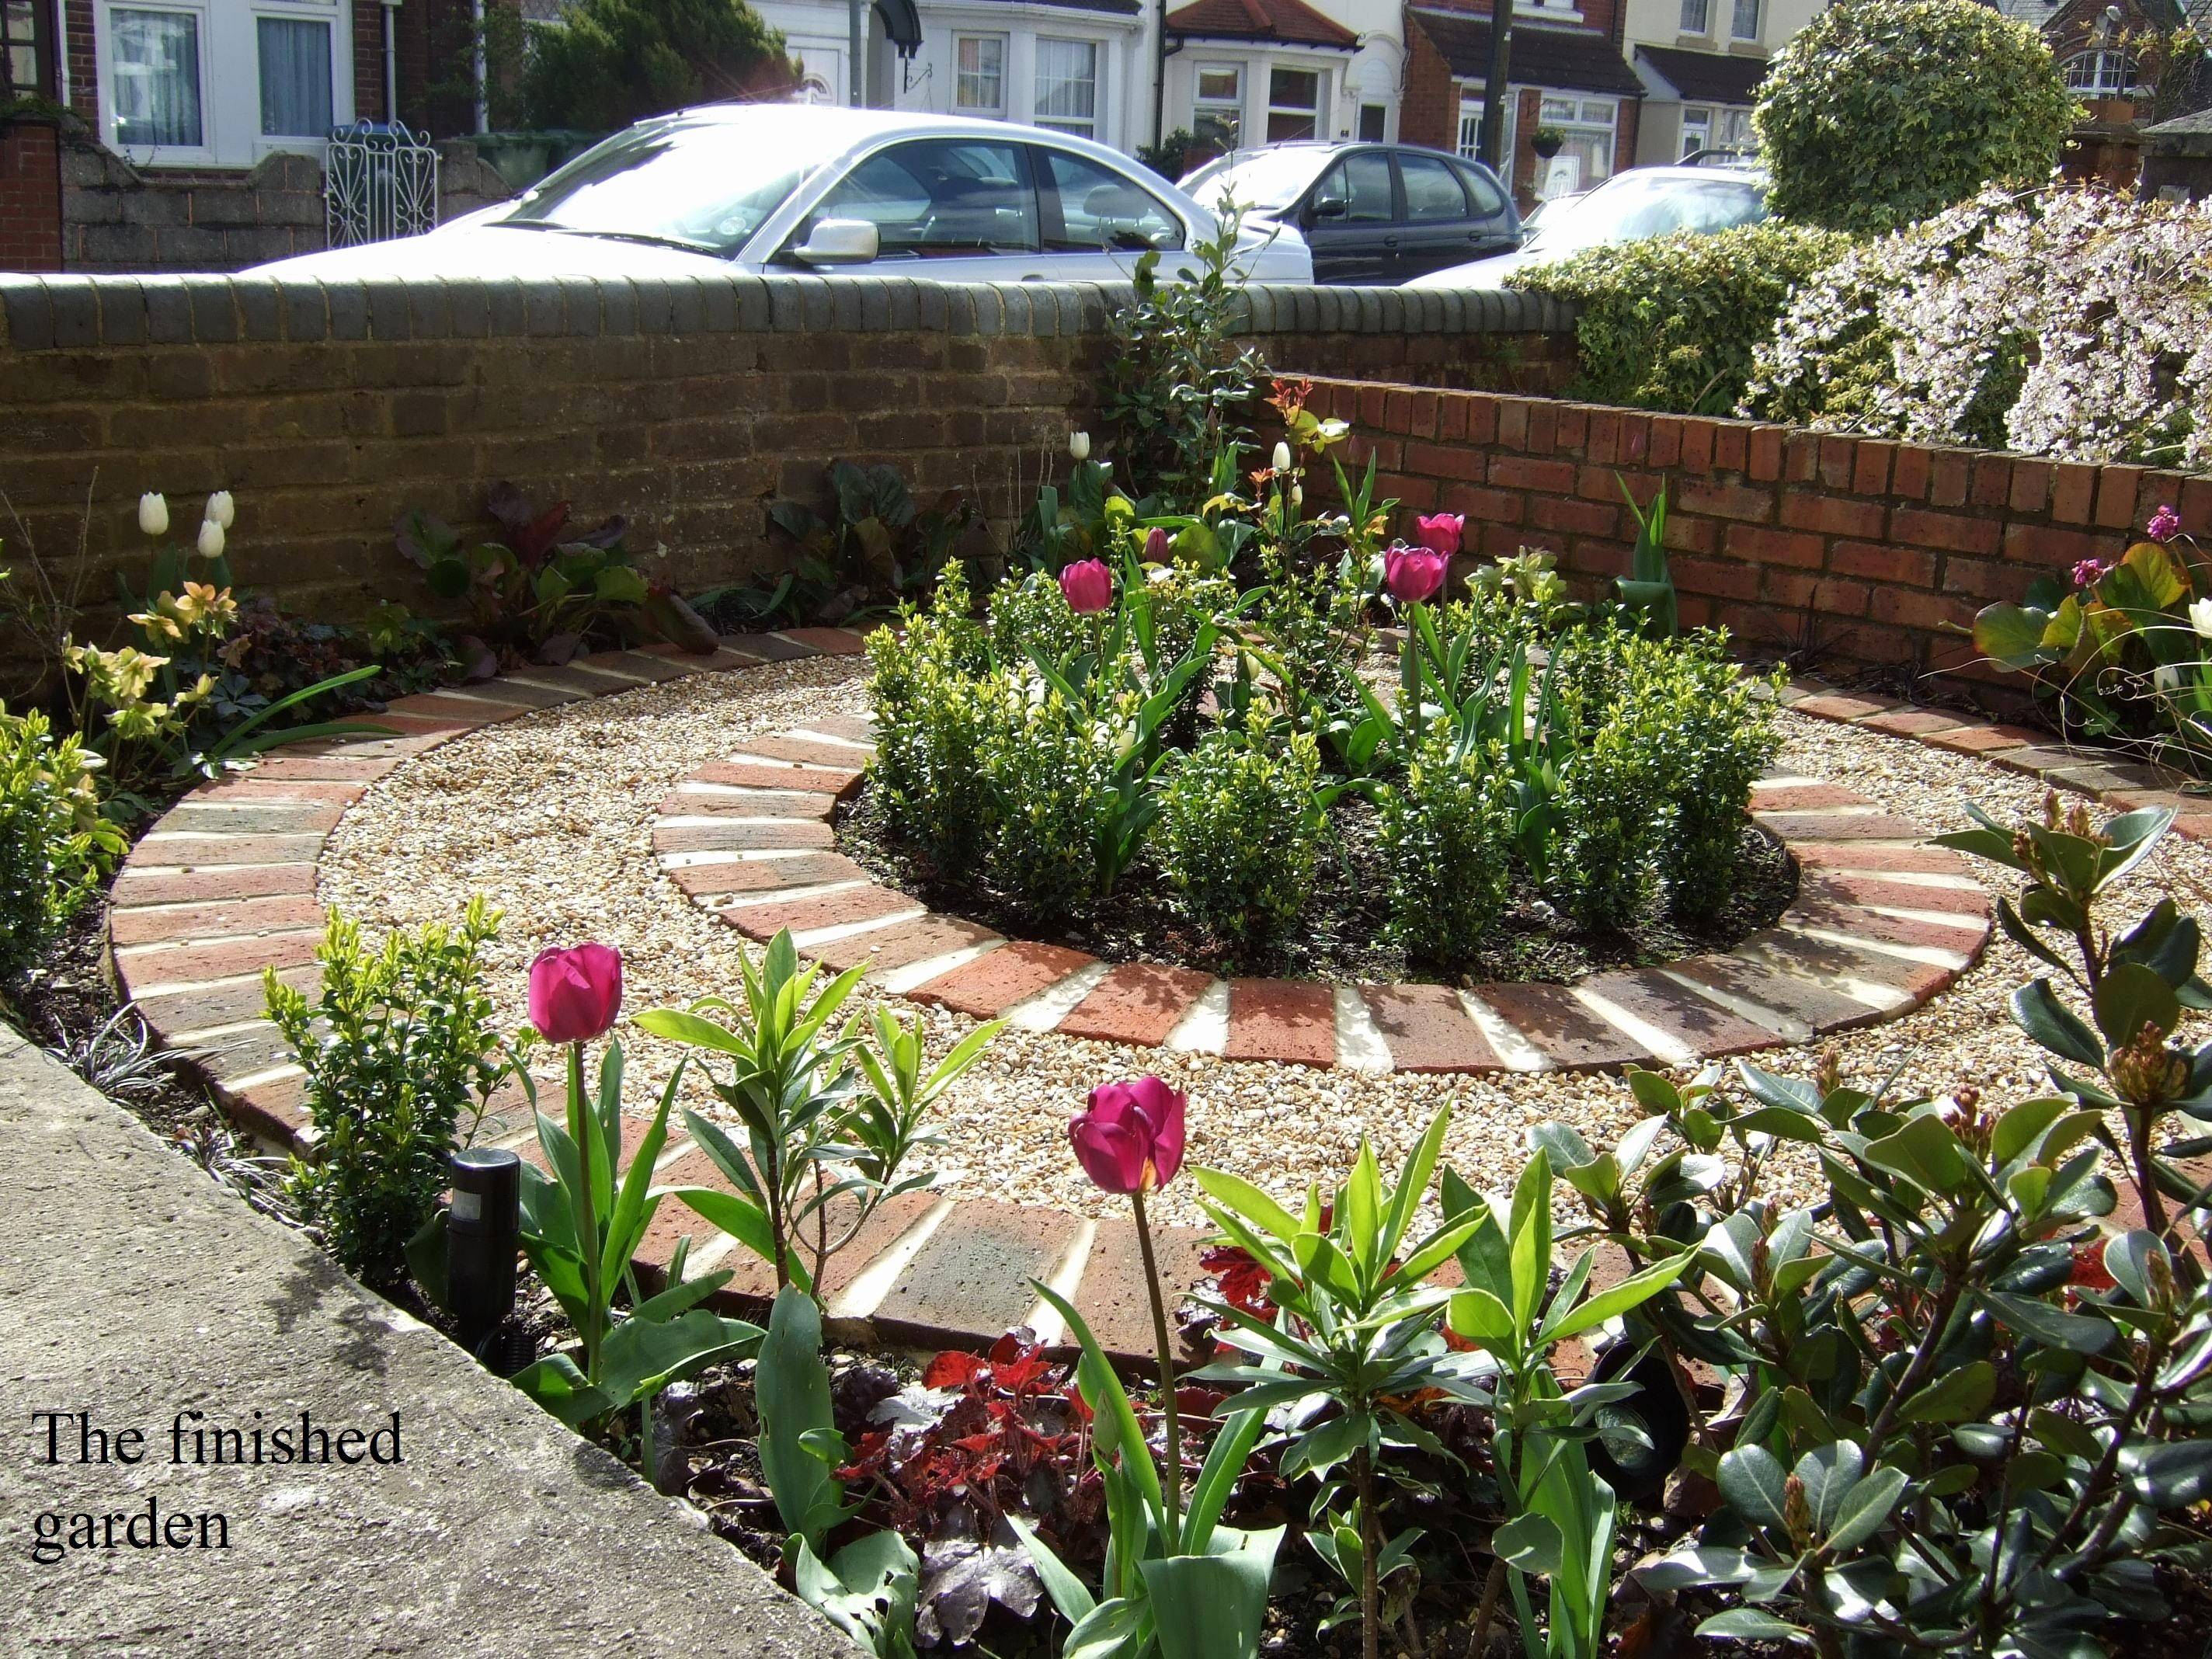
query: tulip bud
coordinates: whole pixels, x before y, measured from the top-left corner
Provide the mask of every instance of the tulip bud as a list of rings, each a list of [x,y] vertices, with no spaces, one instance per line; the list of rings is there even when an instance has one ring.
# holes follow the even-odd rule
[[[199,529],[196,547],[201,557],[211,560],[219,557],[224,550],[225,538],[223,526],[210,519],[204,521]]]
[[[1417,518],[1418,540],[1420,545],[1447,558],[1461,551],[1465,519],[1462,514],[1441,513]]]
[[[528,1001],[530,1023],[550,1042],[563,1044],[587,1042],[611,1028],[620,1008],[623,985],[621,953],[598,943],[586,943],[570,949],[548,949],[533,960],[528,975]]]
[[[1446,556],[1429,549],[1412,548],[1399,544],[1386,550],[1383,556],[1385,584],[1393,599],[1401,604],[1419,604],[1433,597],[1443,586],[1447,565]]]
[[[1090,1092],[1088,1109],[1070,1124],[1070,1141],[1086,1175],[1104,1191],[1122,1194],[1146,1192],[1171,1182],[1180,1167],[1185,1139],[1185,1097],[1156,1077],[1148,1076],[1126,1083],[1102,1085]]]
[[[1290,494],[1290,498],[1293,507],[1302,507],[1304,500],[1303,483],[1293,483]]]
[[[140,497],[137,512],[137,522],[142,532],[150,537],[158,537],[167,533],[170,520],[166,501],[162,494],[149,492]]]
[[[214,491],[208,498],[204,514],[205,520],[221,526],[226,531],[234,524],[235,511],[233,495],[228,489]]]
[[[1113,577],[1103,562],[1094,559],[1072,562],[1062,570],[1058,581],[1071,609],[1079,614],[1093,614],[1107,611],[1113,603]]]
[[[1146,562],[1155,564],[1164,564],[1172,557],[1172,538],[1164,526],[1155,526],[1149,530],[1146,538],[1143,557]]]
[[[1068,440],[1068,448],[1071,457],[1079,463],[1088,460],[1091,453],[1091,437],[1086,430],[1077,430],[1070,433]]]
[[[1279,473],[1285,473],[1291,471],[1292,464],[1291,452],[1287,441],[1279,441],[1274,447],[1272,457],[1273,470]]]

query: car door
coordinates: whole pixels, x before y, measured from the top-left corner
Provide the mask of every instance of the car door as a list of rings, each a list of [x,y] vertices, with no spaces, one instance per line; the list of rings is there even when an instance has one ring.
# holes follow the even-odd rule
[[[793,232],[791,244],[804,244],[815,222],[827,219],[861,219],[877,226],[878,256],[872,263],[826,268],[824,275],[838,270],[910,274],[943,281],[1006,281],[1032,274],[1042,257],[1037,194],[1027,145],[994,138],[934,137],[896,143],[862,158],[825,192]]]
[[[1389,153],[1380,149],[1351,151],[1326,170],[1308,193],[1301,222],[1313,258],[1316,283],[1386,284],[1395,281],[1397,217],[1395,181]]]
[[[1094,158],[1047,145],[1032,145],[1030,151],[1039,193],[1042,252],[1037,258],[1018,261],[1020,277],[1058,281],[1127,281],[1133,275],[1138,260],[1148,249],[1160,252],[1162,276],[1182,275],[1176,255],[1189,245],[1189,228],[1171,207],[1132,177]]]
[[[1507,251],[1511,242],[1501,240],[1496,228],[1498,214],[1479,215],[1467,177],[1444,156],[1403,149],[1395,157],[1404,204],[1403,222],[1399,228],[1396,281],[1401,282],[1493,252]],[[1503,210],[1504,201],[1492,191],[1494,209]]]

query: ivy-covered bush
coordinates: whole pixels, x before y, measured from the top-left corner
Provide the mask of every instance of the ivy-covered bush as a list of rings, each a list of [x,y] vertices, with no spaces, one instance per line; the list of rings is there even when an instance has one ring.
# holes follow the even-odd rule
[[[1161,794],[1156,855],[1190,915],[1214,935],[1233,940],[1271,935],[1288,924],[1304,906],[1311,890],[1324,824],[1316,793],[1320,763],[1316,741],[1310,733],[1296,733],[1275,747],[1261,735],[1219,726],[1207,733],[1175,766]]]
[[[1843,255],[1851,244],[1845,235],[1807,226],[1770,222],[1708,234],[1679,234],[1582,252],[1564,261],[1515,271],[1509,284],[1577,302],[1581,308],[1576,329],[1581,371],[1575,394],[1596,401],[1684,413],[1727,413],[1740,401],[1756,353],[1797,287]]]
[[[322,982],[315,1001],[264,970],[269,1014],[306,1071],[306,1105],[316,1137],[314,1158],[295,1164],[289,1185],[304,1218],[319,1229],[327,1248],[352,1272],[374,1285],[393,1283],[405,1269],[405,1245],[430,1218],[448,1181],[445,1158],[456,1144],[465,1111],[478,1116],[517,1063],[492,1026],[492,1005],[481,983],[481,952],[498,933],[500,917],[479,898],[471,901],[459,925],[394,932],[379,949],[363,944],[358,925],[332,911],[318,957]]]
[[[2059,185],[2025,191],[1993,188],[1929,220],[1856,249],[1798,289],[1759,356],[1744,396],[1744,412],[1806,425],[1938,444],[1962,444],[2091,461],[2129,460],[2200,468],[2212,463],[2212,295],[2203,277],[2212,259],[2212,210],[2203,204],[2148,202],[2097,185]]]
[[[1918,221],[1966,198],[1988,183],[2028,185],[2048,179],[2080,111],[2037,27],[1972,0],[1838,0],[1796,35],[1771,61],[1753,119],[1771,178],[1771,206],[1784,219],[1846,231],[1883,232]]]
[[[0,992],[34,963],[123,845],[118,833],[100,817],[93,773],[98,763],[72,733],[55,740],[46,715],[35,710],[15,714],[0,703]]]
[[[1469,750],[1457,742],[1448,721],[1438,721],[1412,751],[1402,781],[1384,790],[1380,798],[1380,841],[1387,863],[1391,927],[1410,951],[1447,968],[1468,963],[1485,946],[1511,894],[1516,811],[1512,775],[1498,745]]]

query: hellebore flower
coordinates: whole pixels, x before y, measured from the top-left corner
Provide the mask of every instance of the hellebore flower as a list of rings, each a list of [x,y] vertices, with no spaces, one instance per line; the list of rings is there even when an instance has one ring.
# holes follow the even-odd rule
[[[208,498],[204,516],[207,521],[216,523],[227,531],[234,525],[235,511],[234,497],[228,489],[213,492]]]
[[[557,1044],[581,1044],[602,1035],[613,1026],[622,1002],[622,956],[613,947],[588,942],[569,949],[550,948],[540,953],[531,966],[527,987],[530,1022],[547,1041]]]
[[[1113,578],[1105,563],[1092,558],[1071,563],[1063,568],[1059,577],[1060,586],[1072,610],[1079,614],[1096,614],[1109,608],[1113,601]]]
[[[1076,430],[1070,433],[1068,440],[1068,450],[1073,459],[1079,463],[1087,461],[1091,453],[1091,439],[1087,430]]]
[[[1104,1191],[1135,1195],[1168,1183],[1179,1170],[1184,1146],[1186,1097],[1155,1076],[1146,1076],[1133,1081],[1101,1085],[1090,1092],[1088,1109],[1071,1122],[1070,1139],[1079,1163],[1091,1180]]]
[[[2191,627],[2199,636],[2212,641],[2212,597],[2197,599],[2187,607],[2187,614]]]
[[[225,549],[225,537],[223,526],[210,518],[204,521],[199,529],[196,544],[197,550],[200,556],[211,560],[220,556]]]
[[[2161,543],[2170,540],[2181,532],[2181,521],[2172,504],[2162,504],[2153,515],[2146,529],[2146,533],[2151,540]]]
[[[1144,561],[1150,563],[1167,563],[1172,555],[1172,539],[1165,527],[1155,526],[1147,532],[1143,556]]]
[[[165,497],[158,492],[148,492],[140,496],[137,510],[137,523],[143,532],[150,537],[157,537],[167,533],[170,522],[168,511]]]
[[[1464,515],[1441,513],[1417,518],[1418,538],[1420,547],[1448,557],[1460,552],[1464,525]]]
[[[1447,557],[1444,553],[1427,547],[1415,548],[1397,544],[1384,551],[1385,585],[1393,598],[1403,605],[1426,601],[1440,591],[1445,580]]]

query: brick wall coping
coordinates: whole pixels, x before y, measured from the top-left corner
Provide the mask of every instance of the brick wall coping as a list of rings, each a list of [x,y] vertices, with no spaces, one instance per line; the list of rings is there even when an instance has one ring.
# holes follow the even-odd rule
[[[324,917],[317,896],[317,864],[345,808],[412,757],[471,731],[538,709],[696,674],[864,649],[859,635],[831,628],[726,637],[712,656],[685,656],[665,646],[599,653],[560,668],[531,667],[497,681],[401,698],[379,720],[395,737],[283,750],[247,772],[197,787],[137,844],[114,884],[108,933],[118,985],[163,1043],[185,1052],[240,1128],[295,1153],[313,1151],[300,1067],[264,1013],[264,968],[313,995]],[[1772,789],[1755,811],[1790,843],[1826,908],[1807,927],[1698,966],[1717,1022],[1797,996],[1803,1025],[1878,1020],[1884,1005],[1930,995],[1960,973],[1988,934],[1985,893],[1911,879],[1961,868],[1953,854],[1919,844],[1921,830],[1809,781]],[[839,1341],[981,1346],[1021,1322],[1056,1343],[1066,1332],[1026,1291],[1032,1278],[1065,1287],[1111,1352],[1138,1365],[1152,1353],[1149,1319],[1132,1227],[1046,1209],[917,1192],[892,1201],[833,1265],[822,1289]],[[834,860],[825,807],[786,814],[749,803],[830,799],[849,785],[867,744],[864,726],[835,721],[749,744],[749,754],[679,783],[655,830],[660,862],[681,885],[742,927],[805,900],[780,889],[749,919],[744,867]],[[1798,683],[1780,694],[1796,710],[1987,759],[2116,807],[2176,805],[2185,836],[2212,839],[2212,808],[2149,769],[2051,745],[2047,735]],[[879,980],[927,970],[909,989],[963,1010],[1018,1005],[1021,982],[1066,986],[1051,948],[1010,942],[981,951],[983,929],[944,919],[934,939],[906,900],[907,916],[875,931]],[[698,1270],[726,1265],[736,1274],[722,1301],[757,1314],[773,1288],[763,1263],[720,1239],[692,1254]],[[1203,1279],[1201,1230],[1171,1229],[1160,1242],[1163,1275],[1183,1290]],[[655,1283],[682,1232],[701,1224],[672,1206],[647,1237],[639,1264]],[[750,830],[797,837],[785,846],[673,845],[671,835],[702,830],[708,842],[751,818]],[[679,1145],[665,1163],[666,1185],[720,1183],[704,1152]],[[535,1141],[510,1098],[492,1138],[535,1158]],[[851,962],[861,934],[836,934],[811,948],[825,962]],[[1064,1012],[1055,1029],[1079,1034]],[[883,950],[896,930],[902,952]]]
[[[902,276],[729,274],[687,278],[377,279],[332,282],[253,276],[0,276],[7,343],[18,350],[251,342],[386,341],[736,333],[941,331],[951,335],[1048,337],[1103,333],[1112,313],[1133,297],[1128,283],[945,283]],[[1241,289],[1231,310],[1235,331],[1248,335],[1328,332],[1474,334],[1561,331],[1571,328],[1577,307],[1547,297],[1514,291],[1465,294],[1368,288],[1256,285]]]
[[[665,870],[697,903],[757,942],[790,928],[801,951],[838,970],[866,962],[880,988],[981,1019],[1006,1017],[1029,1030],[1249,1060],[1364,1071],[1487,1074],[1694,1064],[1897,1018],[1942,991],[1978,957],[1991,933],[1989,900],[1960,855],[1922,844],[1925,831],[1857,794],[1812,778],[1772,775],[1756,787],[1751,811],[1804,872],[1799,897],[1775,924],[1736,948],[1656,967],[1593,974],[1572,988],[1530,982],[1486,984],[1464,993],[1447,985],[1222,978],[1184,967],[1103,960],[1084,951],[1001,936],[872,880],[863,868],[833,852],[832,812],[859,787],[873,745],[865,723],[830,720],[748,741],[726,761],[697,768],[661,804],[653,846]]]

